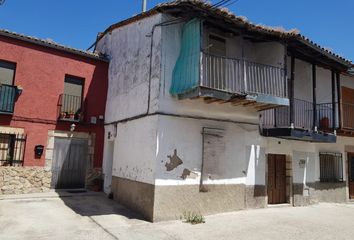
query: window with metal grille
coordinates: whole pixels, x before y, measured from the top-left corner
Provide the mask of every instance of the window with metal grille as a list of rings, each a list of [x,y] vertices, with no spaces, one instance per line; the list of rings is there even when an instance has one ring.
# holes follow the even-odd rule
[[[320,153],[320,181],[323,182],[339,182],[343,181],[343,167],[342,154],[340,153]]]
[[[79,78],[70,76],[66,76],[64,84],[64,93],[60,95],[59,104],[59,114],[60,112],[59,118],[60,120],[73,121],[78,121],[82,120],[83,108],[83,104],[82,100],[83,93],[84,79]]]
[[[0,133],[0,166],[22,166],[23,164],[25,146],[26,140],[26,136],[23,134],[8,134]]]
[[[17,64],[4,61],[0,61],[0,84],[10,85],[14,85],[13,84],[15,73],[16,65]]]

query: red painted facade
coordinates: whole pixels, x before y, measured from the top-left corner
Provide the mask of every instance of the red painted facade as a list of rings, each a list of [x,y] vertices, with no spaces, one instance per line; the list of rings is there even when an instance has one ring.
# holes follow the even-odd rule
[[[16,69],[14,83],[15,86],[21,86],[23,90],[22,94],[17,98],[13,115],[0,115],[0,126],[6,126],[20,128],[24,128],[27,137],[24,162],[24,166],[44,166],[45,160],[45,152],[40,159],[35,157],[34,151],[35,145],[42,145],[46,148],[48,137],[48,130],[60,130],[69,131],[71,123],[61,122],[57,120],[58,116],[58,102],[60,94],[64,92],[64,81],[66,74],[84,79],[83,101],[85,102],[85,108],[84,119],[82,123],[76,123],[75,132],[84,132],[95,133],[96,137],[94,153],[94,167],[101,167],[103,154],[104,130],[104,124],[103,120],[99,120],[99,116],[104,115],[107,89],[108,69],[108,62],[101,60],[83,56],[39,45],[21,40],[0,36],[0,60],[16,63]],[[97,124],[90,124],[90,117],[97,117]]]

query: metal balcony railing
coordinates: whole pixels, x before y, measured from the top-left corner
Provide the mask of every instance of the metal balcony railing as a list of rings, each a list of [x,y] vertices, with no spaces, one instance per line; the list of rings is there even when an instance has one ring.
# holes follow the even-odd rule
[[[294,99],[293,107],[294,109],[294,118],[292,123],[290,117],[290,106],[281,107],[274,109],[267,110],[262,112],[262,124],[263,128],[287,128],[292,126],[297,129],[312,130],[316,127],[319,130],[327,132],[335,130],[332,127],[338,128],[338,123],[332,121],[335,121],[333,114],[333,104],[338,111],[337,103],[324,103],[316,104],[316,121],[314,121],[314,105],[312,102],[298,99]],[[334,117],[337,118],[337,110]]]
[[[58,118],[59,120],[66,121],[78,122],[83,120],[83,110],[84,110],[81,96],[77,96],[65,94],[61,94],[59,97],[58,108],[59,115]]]
[[[17,91],[17,87],[15,86],[3,84],[0,84],[0,113],[8,114],[12,114],[14,112],[14,108]]]
[[[333,131],[333,126],[335,126],[335,128],[338,128],[338,122],[334,122],[338,118],[337,112],[338,114],[338,104],[334,102],[334,106],[336,110],[335,114],[335,118],[334,120],[333,111],[333,104],[331,103],[319,103],[321,104],[317,104],[316,111],[317,109],[317,114],[316,121],[317,119],[316,125],[318,129],[326,132]]]
[[[202,59],[201,74],[201,86],[231,93],[246,94],[264,94],[283,98],[287,98],[288,96],[287,84],[285,70],[282,68],[272,66],[238,59],[212,55],[207,53],[202,52],[201,55]]]

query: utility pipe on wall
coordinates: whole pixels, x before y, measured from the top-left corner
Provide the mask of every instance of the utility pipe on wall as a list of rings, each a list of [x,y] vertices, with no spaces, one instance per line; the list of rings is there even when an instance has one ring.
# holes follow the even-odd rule
[[[147,6],[147,0],[142,0],[142,12],[146,12]]]

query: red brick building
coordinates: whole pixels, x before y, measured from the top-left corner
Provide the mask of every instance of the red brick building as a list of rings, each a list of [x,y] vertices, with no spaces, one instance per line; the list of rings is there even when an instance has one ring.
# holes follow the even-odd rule
[[[55,188],[70,188],[85,187],[93,177],[99,178],[102,166],[104,130],[104,117],[107,87],[108,61],[97,54],[66,47],[52,42],[1,30],[0,37],[0,176],[18,175],[8,172],[18,171],[22,182],[26,182],[26,187],[21,186],[16,187],[9,183],[14,180],[6,178],[0,186],[0,193],[25,192],[31,192],[50,187]],[[36,175],[45,176],[38,182],[25,175],[30,175],[32,171],[37,171]]]

